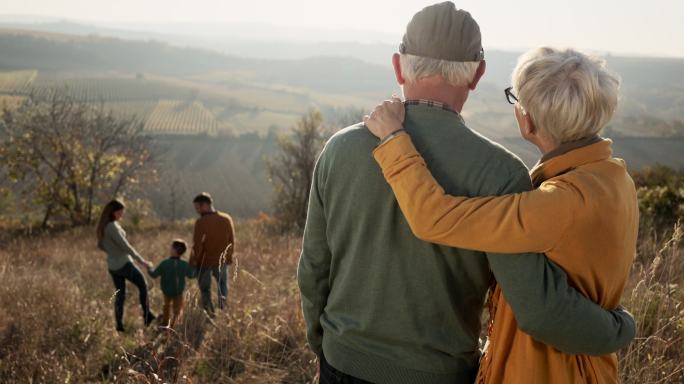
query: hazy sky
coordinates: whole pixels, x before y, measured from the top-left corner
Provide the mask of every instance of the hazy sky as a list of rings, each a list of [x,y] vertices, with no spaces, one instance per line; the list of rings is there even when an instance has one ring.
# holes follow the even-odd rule
[[[470,11],[482,27],[485,48],[520,49],[544,44],[575,47],[620,53],[675,56],[684,57],[684,1],[678,0],[584,0],[564,1],[538,0],[492,1],[463,0],[455,2],[457,6]],[[47,0],[0,0],[0,14],[13,14],[53,16],[87,21],[126,22],[212,21],[237,21],[290,26],[341,29],[369,29],[396,35],[398,39],[413,13],[434,1],[405,0],[265,0],[259,1],[239,0]]]

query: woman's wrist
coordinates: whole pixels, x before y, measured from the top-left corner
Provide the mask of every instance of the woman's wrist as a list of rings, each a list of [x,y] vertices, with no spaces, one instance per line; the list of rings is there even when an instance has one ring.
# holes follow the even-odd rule
[[[377,147],[379,147],[393,139],[403,134],[406,134],[406,131],[404,129],[400,129],[393,132],[381,139]]]

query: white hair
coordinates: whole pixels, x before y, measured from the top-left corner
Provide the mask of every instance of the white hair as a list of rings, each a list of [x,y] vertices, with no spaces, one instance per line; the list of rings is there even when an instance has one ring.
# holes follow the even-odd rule
[[[532,120],[540,134],[558,144],[577,140],[598,134],[611,119],[617,106],[620,81],[619,77],[607,70],[605,60],[570,49],[561,50],[545,47],[530,50],[520,57],[512,76],[512,84],[520,105],[525,111],[530,113]]]
[[[407,54],[400,54],[400,58],[401,74],[407,82],[411,83],[425,77],[440,75],[450,84],[454,86],[468,86],[473,80],[480,62],[479,61],[471,62],[455,62],[430,58]]]

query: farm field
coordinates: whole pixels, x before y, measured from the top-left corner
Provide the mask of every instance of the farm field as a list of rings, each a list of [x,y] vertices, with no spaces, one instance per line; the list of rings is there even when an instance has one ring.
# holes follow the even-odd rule
[[[158,76],[145,77],[141,76],[118,74],[101,75],[84,78],[63,74],[44,74],[34,70],[0,72],[0,107],[15,109],[27,96],[44,97],[57,90],[76,100],[95,104],[104,103],[105,107],[123,115],[133,115],[144,120],[146,131],[152,134],[178,134],[182,135],[205,134],[211,135],[252,133],[265,134],[272,130],[286,130],[308,109],[316,106],[320,99],[324,106],[338,107],[353,106],[351,97],[338,95],[317,94],[310,90],[292,90],[285,86],[262,87],[242,84],[238,82],[223,85],[207,84],[203,82]]]

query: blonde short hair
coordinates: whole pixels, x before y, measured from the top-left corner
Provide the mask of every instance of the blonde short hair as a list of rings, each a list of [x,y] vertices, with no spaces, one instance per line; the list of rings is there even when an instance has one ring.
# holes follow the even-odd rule
[[[553,48],[543,47],[529,51],[520,57],[512,76],[512,84],[520,105],[526,111],[530,113],[533,122],[541,134],[559,144],[597,135],[611,119],[617,106],[620,81],[619,77],[607,70],[605,60],[582,53],[572,49],[558,50]]]
[[[414,82],[422,78],[436,75],[440,75],[450,84],[456,86],[468,86],[473,80],[480,62],[479,61],[471,62],[455,62],[430,58],[407,54],[400,54],[400,58],[401,74],[407,82]]]

